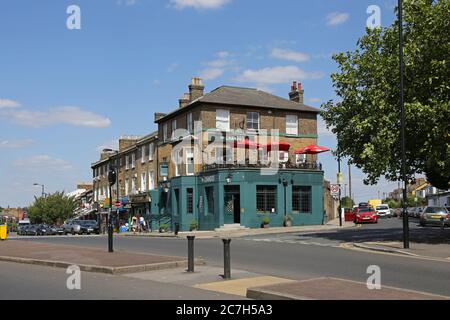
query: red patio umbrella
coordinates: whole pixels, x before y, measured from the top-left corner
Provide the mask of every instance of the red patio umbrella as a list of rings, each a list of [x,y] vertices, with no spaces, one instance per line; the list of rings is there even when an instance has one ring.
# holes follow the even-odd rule
[[[315,145],[310,145],[303,148],[298,149],[293,152],[296,154],[316,154],[326,152],[331,150],[328,148]]]
[[[253,148],[257,149],[259,146],[259,144],[251,140],[247,139],[246,139],[242,141],[235,141],[234,143],[234,147],[237,148]]]
[[[269,152],[273,149],[280,151],[289,151],[291,145],[290,144],[285,142],[280,141],[278,142],[272,142],[268,143],[262,147],[268,148],[267,149],[268,153]]]

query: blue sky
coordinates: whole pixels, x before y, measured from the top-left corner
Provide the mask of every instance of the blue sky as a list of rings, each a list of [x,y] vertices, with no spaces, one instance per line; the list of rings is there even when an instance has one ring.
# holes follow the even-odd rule
[[[353,49],[358,38],[365,32],[368,5],[379,5],[383,25],[390,25],[394,19],[394,0],[319,0],[315,1],[291,0],[267,1],[235,0],[1,0],[0,8],[0,206],[27,206],[41,190],[33,186],[34,182],[45,184],[47,192],[75,190],[76,182],[91,181],[90,163],[98,160],[100,148],[114,146],[115,140],[122,134],[144,135],[154,130],[153,112],[167,112],[177,107],[177,100],[186,90],[192,76],[204,77],[207,92],[223,84],[260,88],[287,98],[292,80],[302,81],[305,92],[305,103],[318,107],[327,100],[335,98],[329,75],[337,69],[331,54]],[[377,191],[388,192],[398,184],[382,181],[376,186],[362,186],[362,172],[353,168],[353,192],[358,202],[377,196]],[[67,7],[75,4],[81,8],[81,30],[70,30],[66,28]],[[331,154],[322,154],[319,159],[325,164],[326,177],[333,182],[338,167]],[[336,143],[334,137],[320,125],[320,144],[333,148]]]

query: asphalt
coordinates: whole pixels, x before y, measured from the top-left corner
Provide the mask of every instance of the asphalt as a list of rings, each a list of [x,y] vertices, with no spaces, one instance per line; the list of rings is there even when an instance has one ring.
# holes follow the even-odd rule
[[[365,283],[368,277],[367,268],[371,265],[378,265],[381,269],[382,285],[420,291],[448,296],[450,293],[449,262],[418,259],[413,257],[392,255],[380,253],[352,250],[340,247],[344,243],[350,241],[366,241],[374,236],[378,239],[389,239],[401,237],[401,221],[397,219],[386,219],[375,225],[365,225],[356,229],[314,233],[247,237],[240,239],[233,239],[231,243],[231,263],[232,269],[238,269],[260,274],[297,280],[303,280],[320,277],[336,277]],[[183,239],[172,239],[120,237],[116,237],[114,241],[116,249],[168,255],[187,256],[187,241]],[[195,241],[195,256],[204,258],[208,266],[223,267],[223,246],[220,239],[200,239]],[[106,237],[75,237],[63,237],[41,238],[39,241],[97,247],[106,249],[107,244]],[[440,232],[440,229],[427,229],[422,231],[411,222],[412,232]],[[289,240],[284,242],[283,237],[298,237],[303,240],[297,241]],[[263,238],[269,241],[258,241]]]
[[[0,300],[120,300],[231,300],[244,299],[244,297],[194,288],[177,284],[159,282],[155,281],[122,276],[85,272],[81,272],[81,290],[68,290],[66,284],[69,276],[64,269],[54,268],[32,265],[3,262],[0,262]]]

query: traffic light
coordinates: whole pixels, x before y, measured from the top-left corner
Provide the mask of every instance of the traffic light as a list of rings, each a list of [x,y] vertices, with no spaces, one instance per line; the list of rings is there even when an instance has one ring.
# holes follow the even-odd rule
[[[113,168],[109,170],[108,175],[108,179],[110,186],[114,185],[116,183],[117,175],[115,169],[114,170]]]

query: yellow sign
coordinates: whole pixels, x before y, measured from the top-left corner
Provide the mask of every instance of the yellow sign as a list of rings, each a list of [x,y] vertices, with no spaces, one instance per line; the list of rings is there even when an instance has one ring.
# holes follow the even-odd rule
[[[341,173],[337,173],[337,184],[342,185],[344,181],[343,176],[343,174]]]

